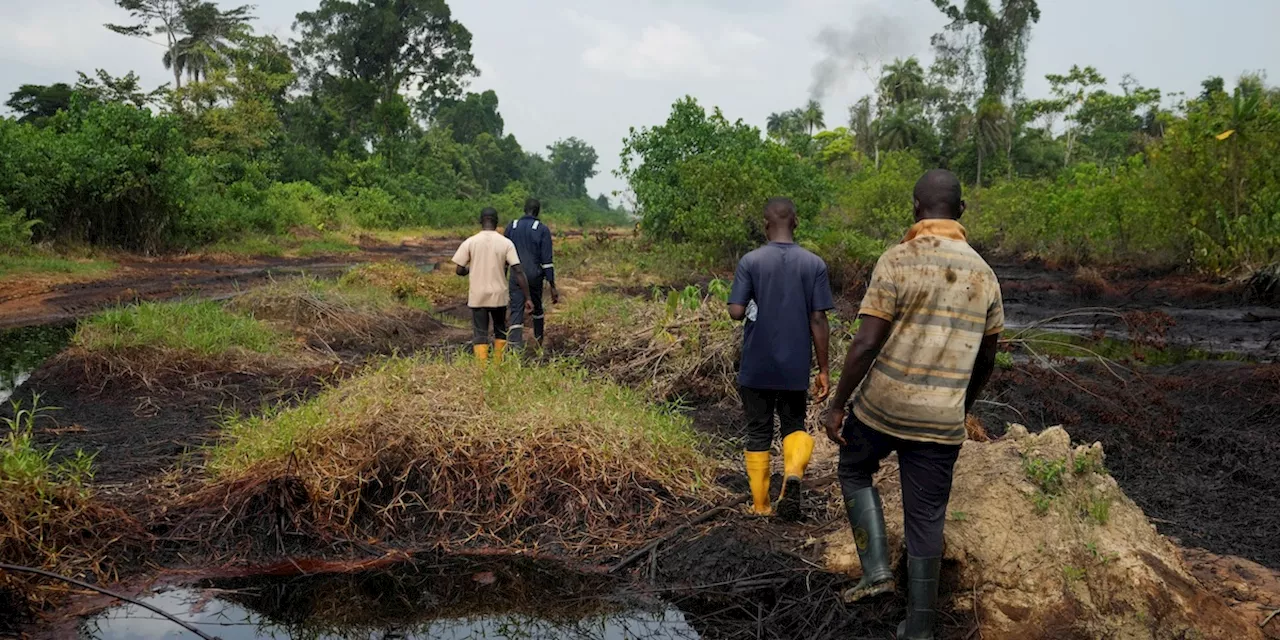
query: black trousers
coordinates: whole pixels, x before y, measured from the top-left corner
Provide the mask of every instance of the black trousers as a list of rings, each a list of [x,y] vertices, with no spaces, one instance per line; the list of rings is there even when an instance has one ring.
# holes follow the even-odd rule
[[[511,323],[510,328],[512,342],[517,344],[523,342],[523,331],[525,319],[524,303],[525,299],[523,290],[519,286],[518,281],[513,274],[509,279],[509,292],[510,302],[509,306]],[[544,329],[543,287],[545,278],[541,275],[533,277],[528,277],[528,283],[533,303],[533,313],[531,318],[533,326],[535,340],[542,341]]]
[[[845,500],[850,500],[855,492],[872,486],[872,476],[878,471],[881,460],[894,450],[898,453],[903,498],[904,524],[909,556],[924,558],[940,557],[943,551],[943,529],[952,485],[953,469],[961,446],[909,441],[890,436],[865,425],[850,412],[844,424],[843,436],[848,444],[840,447],[838,474]]]
[[[473,345],[488,344],[489,340],[489,326],[492,321],[495,340],[507,340],[506,307],[487,307],[485,308],[471,308],[473,324]]]
[[[739,389],[747,424],[746,450],[756,452],[771,450],[774,434],[774,417],[776,413],[783,438],[796,431],[803,431],[807,407],[807,391],[766,390],[740,386]]]

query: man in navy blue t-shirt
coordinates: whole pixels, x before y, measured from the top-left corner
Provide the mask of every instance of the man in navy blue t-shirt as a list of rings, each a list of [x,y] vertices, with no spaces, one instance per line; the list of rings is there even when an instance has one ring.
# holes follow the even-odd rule
[[[800,483],[814,446],[804,427],[813,350],[817,352],[818,377],[816,383],[817,402],[824,401],[829,392],[829,328],[826,312],[834,307],[826,266],[822,259],[795,244],[793,236],[797,223],[795,204],[788,198],[771,198],[765,206],[765,230],[769,243],[745,255],[737,265],[729,301],[729,313],[734,320],[745,321],[743,350],[738,380],[747,422],[745,462],[756,514],[768,515],[773,512],[769,502],[770,452],[774,435],[774,414],[778,415],[783,439],[784,482],[776,510],[780,516],[793,520],[800,519]]]

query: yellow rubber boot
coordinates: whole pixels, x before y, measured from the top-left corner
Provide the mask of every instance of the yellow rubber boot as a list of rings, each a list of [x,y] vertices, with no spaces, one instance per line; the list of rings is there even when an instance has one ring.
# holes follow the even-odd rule
[[[497,364],[501,364],[503,361],[505,349],[507,345],[507,340],[494,340],[494,360]]]
[[[487,362],[489,355],[489,344],[477,344],[472,347],[477,361],[481,363]]]
[[[784,475],[783,485],[777,507],[778,515],[786,520],[797,521],[801,519],[801,482],[811,457],[814,447],[814,439],[805,431],[795,431],[783,439]]]
[[[764,516],[772,515],[772,510],[769,499],[770,469],[770,463],[771,455],[769,451],[755,452],[747,451],[744,455],[746,469],[753,498],[753,514]]]

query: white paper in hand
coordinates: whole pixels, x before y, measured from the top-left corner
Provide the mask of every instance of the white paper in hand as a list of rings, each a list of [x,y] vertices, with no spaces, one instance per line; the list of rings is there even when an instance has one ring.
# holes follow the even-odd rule
[[[753,322],[757,320],[758,306],[754,300],[750,300],[747,306],[746,313],[746,319]]]

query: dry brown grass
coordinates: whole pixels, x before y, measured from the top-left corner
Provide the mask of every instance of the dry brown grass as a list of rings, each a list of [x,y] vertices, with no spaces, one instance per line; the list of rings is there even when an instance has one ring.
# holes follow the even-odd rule
[[[434,306],[465,301],[468,291],[467,279],[457,276],[448,269],[425,272],[412,265],[401,262],[376,262],[355,267],[341,278],[341,284],[369,287],[389,293],[402,302],[411,304],[419,299]]]
[[[571,334],[580,338],[567,340],[562,348],[581,358],[590,368],[624,384],[644,388],[657,398],[665,401],[711,399],[719,401],[737,400],[735,364],[741,349],[740,325],[729,318],[723,301],[713,296],[704,297],[690,290],[685,293],[676,293],[664,301],[650,301],[607,293],[590,293],[570,302],[555,318],[569,327]]]
[[[278,281],[250,290],[230,302],[233,309],[270,323],[293,334],[311,348],[327,353],[347,350],[388,353],[397,350],[411,350],[428,336],[441,328],[441,324],[432,318],[423,305],[413,306],[415,299],[408,295],[402,297],[390,290],[352,284],[343,284],[308,278],[296,278]]]
[[[516,363],[483,371],[470,359],[453,362],[421,358],[392,359],[302,405],[271,416],[241,420],[228,426],[226,442],[211,453],[208,485],[183,500],[173,511],[184,515],[173,535],[219,542],[225,552],[268,553],[283,551],[291,542],[380,539],[397,545],[494,546],[512,549],[543,548],[584,556],[634,545],[678,515],[720,496],[707,482],[717,467],[684,417],[648,405],[641,394],[617,385],[590,379],[583,370],[556,363],[525,369]]]

